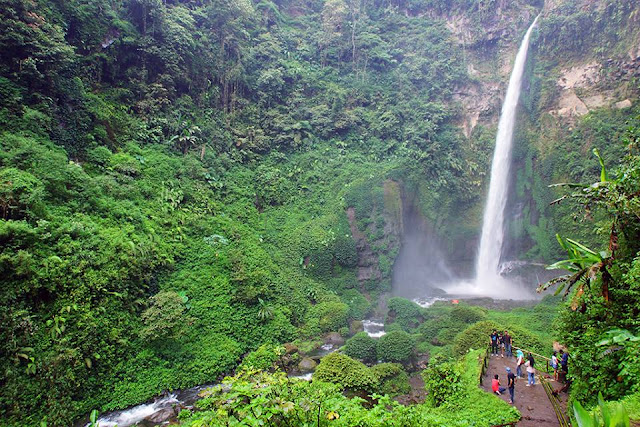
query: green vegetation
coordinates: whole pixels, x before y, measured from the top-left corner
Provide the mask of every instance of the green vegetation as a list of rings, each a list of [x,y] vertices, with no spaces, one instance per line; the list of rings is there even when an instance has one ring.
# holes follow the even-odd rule
[[[424,310],[424,315],[427,320],[418,327],[416,336],[418,351],[427,352],[433,356],[437,355],[449,360],[453,355],[462,356],[470,350],[478,350],[484,348],[488,345],[489,336],[494,329],[500,331],[508,330],[512,337],[516,346],[550,357],[552,349],[553,337],[551,333],[557,314],[559,297],[547,297],[538,304],[532,307],[520,307],[507,310],[489,310],[479,307],[467,305],[463,303],[455,305],[448,302],[438,302]]]
[[[588,209],[599,209],[602,213],[609,236],[600,246],[609,247],[598,254],[570,240],[560,239],[571,258],[557,264],[570,271],[570,277],[550,282],[541,288],[552,286],[557,283],[568,283],[568,295],[556,325],[557,334],[567,343],[570,350],[573,400],[591,405],[596,403],[594,398],[600,391],[607,400],[617,400],[638,391],[639,371],[629,357],[637,358],[637,340],[636,336],[638,299],[637,283],[638,241],[640,226],[637,203],[640,165],[637,149],[639,142],[640,116],[629,125],[623,140],[629,152],[624,158],[621,167],[607,173],[602,161],[600,165],[601,172],[599,181],[592,185],[577,185],[581,190],[573,194],[573,198],[581,205]]]
[[[323,358],[314,373],[314,379],[324,382],[328,382],[341,385],[343,389],[355,391],[373,392],[378,384],[378,379],[367,366],[347,356],[340,353],[332,353]]]
[[[375,427],[382,426],[405,427],[418,425],[425,426],[442,426],[493,425],[514,422],[520,418],[518,412],[496,396],[486,393],[477,387],[477,378],[479,374],[478,352],[471,352],[460,363],[460,369],[465,372],[457,378],[458,396],[450,396],[445,403],[436,408],[429,404],[402,406],[388,397],[375,394],[370,398],[355,397],[350,399],[344,396],[340,386],[315,380],[311,382],[290,382],[282,373],[270,374],[255,372],[225,379],[224,383],[228,388],[219,385],[207,392],[208,396],[198,403],[201,412],[187,413],[181,417],[185,426],[215,426],[232,425],[239,420],[253,419],[256,425],[326,425],[349,426],[357,425]],[[371,369],[385,378],[401,369],[396,365],[383,364]]]
[[[399,330],[388,332],[388,333],[379,338],[376,344],[378,359],[384,362],[404,363],[408,363],[414,354],[415,343],[412,337],[406,332]]]
[[[388,312],[385,324],[390,324],[396,322],[405,331],[409,332],[416,328],[424,319],[422,312],[422,308],[415,303],[406,299],[397,297],[393,297],[388,300],[387,304]]]
[[[366,332],[359,332],[349,339],[347,340],[344,348],[344,352],[351,357],[361,360],[366,363],[376,362],[377,358],[377,349],[376,340],[368,335]]]
[[[14,424],[34,423],[46,415],[51,424],[66,424],[98,407],[102,411],[139,403],[165,390],[213,381],[236,366],[242,355],[266,343],[277,344],[299,338],[314,339],[322,332],[345,330],[350,319],[362,319],[379,293],[389,288],[392,262],[397,252],[398,236],[388,231],[401,212],[399,181],[430,177],[429,192],[450,192],[452,186],[462,186],[457,149],[462,140],[455,128],[456,109],[446,104],[456,86],[467,79],[461,52],[442,21],[408,16],[402,11],[375,5],[347,7],[341,2],[259,3],[246,2],[70,1],[2,0],[0,42],[0,225],[2,288],[2,368],[6,379],[0,399],[0,415]],[[374,250],[381,278],[360,282],[356,276],[357,248],[345,211],[354,206],[357,226]]]
[[[626,57],[637,35],[637,8],[632,0],[603,2],[604,7],[568,0],[542,22],[531,50],[542,59],[532,64],[516,156],[515,204],[524,208],[510,230],[527,259],[549,262],[562,254],[552,238],[557,232],[598,252],[609,244],[609,254],[579,265],[582,272],[557,317],[558,299],[548,298],[535,307],[501,311],[438,303],[426,310],[403,298],[388,299],[387,334],[376,341],[362,333],[348,339],[344,352],[323,358],[311,383],[290,382],[279,371],[284,343],[295,341],[303,353],[319,346],[327,332],[348,336],[351,322],[366,318],[390,289],[394,263],[400,248],[407,195],[438,236],[445,237],[444,253],[468,260],[478,230],[492,140],[493,106],[483,107],[478,126],[465,138],[467,106],[498,78],[498,52],[510,50],[499,34],[516,39],[544,3],[538,0],[507,2],[497,18],[495,0],[422,0],[379,2],[348,0],[169,0],[0,0],[0,321],[1,418],[3,425],[69,425],[96,409],[101,412],[140,403],[167,390],[214,382],[234,371],[238,373],[200,403],[201,412],[180,415],[186,425],[232,425],[242,419],[257,425],[490,425],[515,421],[519,414],[477,387],[477,356],[491,327],[511,330],[516,344],[546,355],[555,336],[570,348],[575,400],[594,406],[597,390],[610,400],[620,400],[635,417],[640,371],[636,365],[640,274],[638,208],[638,108],[594,110],[570,126],[544,124],[557,93],[557,71],[572,59],[604,60],[611,54]],[[427,404],[402,407],[388,397],[409,391],[407,371],[418,354],[432,356],[425,378],[431,393]],[[596,146],[612,173],[558,206],[548,206],[563,190],[548,191],[549,182],[594,182],[601,168],[586,155]],[[631,76],[623,88],[607,87],[615,80],[616,62],[603,62],[603,90],[633,99],[639,87]],[[393,362],[369,367],[356,360]],[[345,398],[345,389],[362,397]]]
[[[402,365],[393,363],[380,363],[373,366],[371,369],[373,373],[380,381],[379,391],[381,394],[393,396],[401,394],[406,394],[410,392],[411,388],[408,376]]]

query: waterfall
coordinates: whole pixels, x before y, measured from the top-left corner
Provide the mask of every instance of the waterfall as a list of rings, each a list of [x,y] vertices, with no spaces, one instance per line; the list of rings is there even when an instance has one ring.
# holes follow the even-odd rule
[[[499,277],[499,267],[504,237],[504,212],[506,204],[513,134],[516,117],[516,112],[527,55],[531,33],[538,20],[538,15],[528,29],[517,54],[500,116],[491,171],[489,192],[485,208],[482,232],[476,267],[476,287],[488,290]]]

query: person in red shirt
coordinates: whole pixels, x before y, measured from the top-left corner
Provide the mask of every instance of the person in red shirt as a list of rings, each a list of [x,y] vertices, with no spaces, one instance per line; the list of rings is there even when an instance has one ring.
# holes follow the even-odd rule
[[[492,391],[500,396],[505,390],[506,392],[506,388],[500,386],[499,376],[497,373],[494,378],[493,380],[492,378]]]

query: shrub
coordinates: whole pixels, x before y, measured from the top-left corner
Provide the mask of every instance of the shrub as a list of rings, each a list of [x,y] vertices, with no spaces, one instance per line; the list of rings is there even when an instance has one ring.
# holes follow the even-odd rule
[[[28,172],[22,171],[15,168],[7,168],[0,171],[0,218],[5,219],[21,219],[25,217],[30,213],[42,214],[44,208],[40,200],[44,197],[43,186],[41,181]]]
[[[458,400],[463,389],[462,378],[462,370],[458,363],[450,362],[444,362],[442,363],[436,363],[423,372],[423,376],[425,383],[425,387],[428,393],[427,397],[427,401],[431,406],[436,407],[443,405],[450,399]]]
[[[284,348],[280,346],[276,346],[268,344],[262,344],[259,348],[245,356],[238,368],[240,370],[270,370],[274,368],[278,359],[284,352]]]
[[[385,362],[392,362],[407,363],[413,354],[415,344],[413,338],[407,333],[403,331],[392,331],[378,339],[377,346],[377,355],[379,359]]]
[[[462,355],[466,353],[471,349],[481,349],[487,347],[490,335],[493,330],[499,330],[500,326],[496,323],[492,321],[483,321],[470,326],[459,333],[454,339],[453,350],[455,354]]]
[[[448,319],[441,322],[440,327],[436,336],[436,340],[442,345],[451,344],[460,331],[464,330],[468,326],[461,322],[452,319]]]
[[[518,347],[544,355],[550,354],[552,350],[552,341],[547,342],[535,334],[521,328],[510,325],[502,328],[503,332],[506,329],[512,337],[514,345]]]
[[[409,383],[409,377],[400,364],[390,363],[381,363],[372,367],[371,370],[380,383],[379,392],[382,394],[395,395],[402,394],[406,394],[411,391],[411,387]]]
[[[346,215],[341,215],[339,232],[333,245],[333,250],[335,261],[340,265],[347,267],[354,267],[357,265],[358,257],[355,240],[352,237],[350,232],[349,225],[346,219]]]
[[[397,322],[406,331],[416,328],[420,323],[424,321],[423,313],[423,309],[412,301],[402,298],[394,297],[388,300],[388,307],[389,311],[387,317],[387,323]]]
[[[309,310],[308,321],[317,320],[317,324],[321,332],[336,331],[347,324],[349,307],[345,304],[340,302],[323,302],[314,306]]]
[[[345,353],[351,357],[367,362],[375,362],[377,354],[376,353],[376,340],[371,337],[365,332],[359,332],[347,341],[344,349]]]
[[[418,330],[422,337],[424,341],[431,342],[437,335],[441,327],[442,318],[434,318],[436,319],[431,319],[421,324]]]
[[[333,353],[323,357],[313,376],[314,380],[340,384],[343,388],[356,391],[360,391],[373,392],[378,385],[378,381],[375,375],[362,363],[346,355],[338,353]]]
[[[105,167],[108,165],[113,154],[109,149],[103,146],[98,146],[87,151],[87,160],[91,163],[100,167],[101,168]]]
[[[389,324],[385,324],[384,329],[387,333],[395,331],[401,331],[405,332],[401,325],[398,323],[391,323]]]
[[[345,303],[349,306],[349,318],[354,319],[364,319],[366,315],[367,315],[371,308],[371,303],[358,291],[354,289],[347,289],[342,293],[341,297],[341,301]]]
[[[432,319],[425,322],[419,327],[419,331],[423,339],[431,343],[440,345],[451,344],[458,333],[462,330],[466,328],[466,324],[457,320],[455,320],[448,316],[444,316],[436,319]]]
[[[184,313],[186,309],[183,297],[174,291],[162,291],[150,298],[151,306],[143,312],[142,317],[145,327],[141,330],[140,335],[143,339],[174,338],[181,334],[185,325]]]
[[[456,305],[451,312],[450,316],[452,320],[467,324],[470,324],[485,320],[486,320],[486,314],[481,308],[464,305]]]

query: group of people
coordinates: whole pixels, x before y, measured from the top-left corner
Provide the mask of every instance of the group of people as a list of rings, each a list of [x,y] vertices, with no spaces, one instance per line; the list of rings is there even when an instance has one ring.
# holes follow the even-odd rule
[[[504,357],[506,352],[507,357],[512,357],[512,338],[508,332],[509,331],[499,332],[494,330],[490,336],[490,344],[492,355],[498,356],[498,351],[500,351],[501,357]]]
[[[517,349],[516,354],[516,373],[514,374],[510,367],[506,367],[507,377],[507,388],[501,386],[499,375],[497,373],[492,380],[492,391],[499,395],[508,390],[510,397],[509,403],[513,405],[515,398],[515,383],[518,378],[523,378],[522,373],[523,366],[527,373],[527,387],[535,385],[535,360],[531,352],[525,357],[524,353],[521,349]],[[493,329],[489,340],[492,356],[497,356],[500,349],[501,355],[503,358],[506,352],[507,357],[512,357],[513,340],[507,331],[500,333]],[[551,360],[551,365],[554,371],[554,380],[565,382],[568,369],[568,353],[563,350],[554,351]]]
[[[560,348],[559,352],[554,351],[551,359],[551,365],[554,370],[554,380],[559,381],[566,382],[566,377],[568,373],[568,362],[569,354]]]

